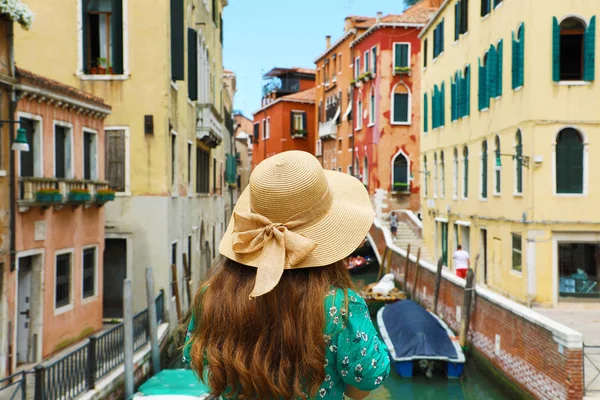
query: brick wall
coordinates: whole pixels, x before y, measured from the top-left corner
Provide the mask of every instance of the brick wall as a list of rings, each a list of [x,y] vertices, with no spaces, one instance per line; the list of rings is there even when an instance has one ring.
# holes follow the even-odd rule
[[[473,347],[507,378],[525,392],[539,399],[581,399],[583,395],[583,356],[581,346],[581,338],[575,331],[550,321],[546,318],[511,301],[478,287],[474,303],[468,336],[469,346]],[[438,305],[438,314],[456,333],[459,329],[460,318],[457,314],[463,315],[464,280],[445,273],[441,283]],[[416,290],[416,301],[428,308],[433,306],[435,274],[434,266],[422,263]],[[405,287],[403,276],[406,266],[406,254],[401,249],[392,248],[390,270],[396,277],[401,287]],[[386,247],[386,235],[383,230],[374,225],[370,232],[371,238],[382,258]],[[416,270],[413,255],[406,274],[408,290],[412,292]]]

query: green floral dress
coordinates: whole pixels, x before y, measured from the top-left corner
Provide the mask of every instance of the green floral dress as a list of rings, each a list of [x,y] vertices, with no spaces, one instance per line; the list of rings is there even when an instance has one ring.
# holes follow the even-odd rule
[[[370,318],[368,307],[362,298],[352,290],[348,290],[348,308],[345,307],[345,298],[343,289],[332,289],[327,295],[324,302],[326,317],[326,326],[324,332],[324,337],[326,344],[325,379],[315,399],[342,399],[347,384],[365,391],[371,391],[380,386],[390,373],[390,362],[387,348],[380,338]],[[189,323],[187,339],[183,352],[183,362],[189,365],[191,345],[189,338],[194,328],[194,318]]]

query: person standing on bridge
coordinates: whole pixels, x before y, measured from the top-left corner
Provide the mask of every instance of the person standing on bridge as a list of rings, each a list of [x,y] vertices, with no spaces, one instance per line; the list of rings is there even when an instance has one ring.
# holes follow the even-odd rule
[[[253,170],[248,188],[241,195],[235,207],[231,221],[219,245],[221,259],[206,282],[201,285],[190,314],[183,323],[188,330],[182,357],[211,389],[211,394],[226,399],[341,399],[346,395],[353,399],[363,399],[386,379],[390,370],[388,351],[373,325],[367,305],[353,289],[353,283],[342,261],[362,243],[375,218],[368,194],[362,183],[350,175],[323,169],[317,159],[307,152],[287,151],[264,160]]]
[[[461,278],[466,279],[467,272],[470,265],[470,257],[468,252],[462,249],[462,246],[459,244],[456,251],[454,253],[453,258],[456,275]]]
[[[390,215],[390,224],[392,237],[395,239],[397,238],[398,221],[398,217],[395,212],[392,211]]]

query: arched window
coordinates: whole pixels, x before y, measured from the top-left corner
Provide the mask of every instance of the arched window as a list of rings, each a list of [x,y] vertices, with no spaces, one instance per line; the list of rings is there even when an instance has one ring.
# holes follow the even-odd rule
[[[437,198],[438,192],[438,167],[437,154],[434,153],[433,164],[433,194],[434,198]]]
[[[363,161],[363,183],[368,189],[369,181],[369,172],[368,159],[366,155],[365,154]]]
[[[468,197],[469,179],[469,156],[468,147],[464,145],[463,152],[463,198],[467,199]]]
[[[374,88],[372,88],[370,93],[369,102],[369,125],[373,125],[375,121],[375,93]]]
[[[589,62],[586,56],[586,26],[585,22],[575,17],[564,19],[558,27],[555,19],[554,32],[554,46],[553,50],[554,62],[553,68],[559,68],[553,72],[558,74],[558,80],[565,81],[580,80],[584,80],[585,64]],[[588,50],[594,55],[593,54],[594,48]],[[560,42],[557,45],[556,41]]]
[[[498,135],[496,135],[495,140],[495,177],[494,194],[501,194],[501,166],[500,155],[501,153],[500,140]]]
[[[584,179],[584,142],[580,133],[576,130],[572,128],[565,128],[558,134],[556,144],[556,192],[562,194],[579,194],[583,193]]]
[[[488,151],[487,141],[484,140],[482,144],[481,163],[481,190],[480,194],[482,199],[487,199],[487,188],[488,184],[487,180],[488,176],[488,166],[487,149]]]
[[[427,198],[429,193],[428,190],[428,180],[429,172],[427,168],[427,157],[426,154],[423,158],[424,174],[423,172],[424,185],[423,183],[424,189],[424,197]]]
[[[522,140],[522,135],[520,130],[518,130],[515,137],[515,152],[516,156],[515,165],[515,192],[518,194],[522,194],[523,188],[523,166],[522,162],[523,157]]]
[[[458,153],[456,148],[454,148],[453,153],[453,186],[452,195],[455,200],[458,196],[458,165]]]
[[[399,124],[408,125],[412,122],[410,121],[411,115],[410,110],[411,96],[407,86],[401,82],[394,87],[392,94],[392,124]]]
[[[393,160],[392,181],[392,192],[410,192],[410,183],[409,179],[410,173],[410,163],[408,157],[401,151],[396,154]]]
[[[440,197],[443,198],[445,197],[445,171],[444,158],[444,154],[443,150],[440,154]]]

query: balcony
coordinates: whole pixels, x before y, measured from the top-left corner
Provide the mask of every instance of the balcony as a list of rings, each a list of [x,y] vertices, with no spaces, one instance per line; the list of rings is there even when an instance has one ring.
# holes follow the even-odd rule
[[[217,111],[211,103],[197,104],[197,124],[196,129],[197,139],[201,141],[211,148],[215,148],[223,141],[223,120]]]
[[[23,213],[34,207],[47,208],[53,205],[55,209],[61,209],[66,205],[72,205],[74,208],[82,205],[88,207],[93,204],[101,206],[106,202],[114,199],[114,193],[109,193],[108,182],[65,179],[30,177],[21,177],[19,180],[19,189],[17,203],[19,207],[19,211]]]
[[[330,139],[335,139],[337,136],[337,124],[335,119],[333,119],[323,123],[319,123],[319,138],[323,140]]]

